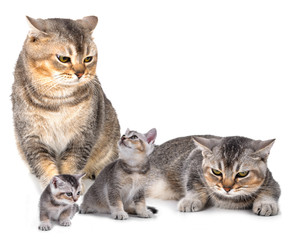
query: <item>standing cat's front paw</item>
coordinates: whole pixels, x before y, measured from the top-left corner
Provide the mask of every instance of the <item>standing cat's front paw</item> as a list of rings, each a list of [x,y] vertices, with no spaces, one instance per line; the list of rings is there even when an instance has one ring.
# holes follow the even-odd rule
[[[272,200],[260,201],[255,201],[252,209],[255,214],[262,216],[273,216],[278,214],[279,210],[278,204],[275,200],[271,199]]]
[[[118,211],[120,212],[115,212],[111,214],[114,219],[119,220],[125,220],[129,218],[128,214],[124,211]]]
[[[178,204],[178,210],[181,212],[194,212],[202,210],[204,207],[203,203],[198,199],[194,199],[184,198],[180,200]]]
[[[51,230],[52,226],[50,222],[41,222],[38,228],[39,230],[43,231],[47,231]]]
[[[145,209],[146,210],[142,212],[137,214],[138,217],[145,218],[151,218],[155,215],[152,213],[152,211]]]
[[[59,223],[61,226],[66,226],[66,227],[71,225],[71,223],[70,219],[62,219],[64,220],[60,220]]]

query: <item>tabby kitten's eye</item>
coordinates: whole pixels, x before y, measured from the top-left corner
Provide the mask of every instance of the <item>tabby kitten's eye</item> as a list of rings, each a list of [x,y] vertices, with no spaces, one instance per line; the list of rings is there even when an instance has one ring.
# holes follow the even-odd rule
[[[70,62],[70,58],[65,56],[57,55],[58,60],[63,63],[67,63]]]
[[[212,173],[217,176],[221,176],[222,175],[221,171],[214,169],[212,169]]]
[[[80,195],[80,191],[79,192],[78,190],[77,195]]]
[[[69,197],[73,196],[72,195],[72,192],[68,192],[65,194]]]
[[[86,57],[84,60],[85,63],[88,63],[92,61],[93,57],[89,56],[90,57]]]
[[[245,171],[237,173],[236,177],[242,178],[247,176],[249,173],[249,171]]]
[[[131,139],[135,139],[139,138],[135,135],[134,135],[129,138]]]

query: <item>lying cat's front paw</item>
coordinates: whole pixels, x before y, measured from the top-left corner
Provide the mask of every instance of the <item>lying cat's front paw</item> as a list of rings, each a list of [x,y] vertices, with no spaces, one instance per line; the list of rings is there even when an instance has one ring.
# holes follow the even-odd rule
[[[71,224],[71,223],[70,219],[62,219],[64,220],[60,220],[59,223],[61,226],[70,226]]]
[[[128,214],[124,211],[118,211],[120,212],[115,212],[111,214],[114,219],[119,220],[125,220],[129,218]]]
[[[180,200],[178,204],[178,210],[181,212],[194,212],[202,210],[204,207],[203,203],[198,199],[194,199],[184,198]]]
[[[262,216],[273,216],[278,214],[279,210],[278,203],[274,200],[271,200],[267,201],[255,201],[252,209],[255,214]]]
[[[43,231],[47,231],[51,230],[52,226],[51,223],[47,222],[41,222],[38,228],[39,230]]]

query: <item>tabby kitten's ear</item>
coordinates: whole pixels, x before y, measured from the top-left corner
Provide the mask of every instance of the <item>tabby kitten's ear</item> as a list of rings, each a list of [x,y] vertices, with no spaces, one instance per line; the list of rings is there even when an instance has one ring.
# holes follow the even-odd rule
[[[64,186],[65,184],[65,183],[62,179],[57,176],[54,176],[51,181],[51,185],[56,189]]]
[[[148,143],[151,144],[153,144],[155,141],[157,134],[157,130],[154,128],[150,130],[145,134],[144,134],[146,138]]]
[[[204,158],[208,158],[212,156],[213,154],[212,150],[215,146],[219,145],[219,144],[221,140],[219,139],[209,139],[201,137],[193,137],[193,140],[196,146],[200,148],[202,150],[202,154]]]
[[[96,26],[98,22],[98,18],[95,16],[88,16],[78,20],[76,21],[81,24],[84,28],[88,29],[90,33],[92,33]]]
[[[80,181],[86,174],[87,173],[84,173],[80,174],[74,175],[77,180]]]
[[[271,149],[275,141],[275,139],[270,139],[272,140],[260,141],[261,140],[252,142],[252,148],[253,148],[255,152],[251,155],[256,159],[259,159],[265,161],[267,161],[267,159],[269,155]]]
[[[47,33],[45,31],[45,21],[42,19],[35,19],[28,16],[26,16],[30,29],[29,36],[33,37],[37,37],[41,35],[47,35]]]

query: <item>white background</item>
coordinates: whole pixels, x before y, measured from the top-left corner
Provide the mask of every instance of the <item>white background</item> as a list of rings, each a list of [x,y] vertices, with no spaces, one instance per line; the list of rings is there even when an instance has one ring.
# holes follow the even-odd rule
[[[290,232],[287,226],[291,213],[291,188],[292,158],[291,141],[292,129],[291,105],[292,101],[291,86],[292,40],[292,8],[291,1],[260,1],[256,0],[234,1],[183,1],[146,1],[76,0],[16,1],[11,0],[2,5],[0,19],[1,29],[0,46],[1,86],[1,203],[1,234],[7,238],[54,239],[80,239],[84,238],[97,239],[200,239],[255,239],[268,237],[289,236]],[[112,102],[118,114],[122,132],[128,127],[143,132],[155,126],[158,131],[157,143],[159,144],[176,137],[195,134],[212,134],[222,136],[239,135],[262,140],[277,138],[276,143],[272,149],[268,164],[276,180],[280,183],[282,190],[280,201],[281,212],[278,216],[265,218],[254,215],[250,211],[226,210],[211,208],[201,212],[187,214],[177,212],[175,201],[149,200],[149,204],[157,207],[160,211],[154,219],[142,219],[132,218],[125,222],[111,220],[108,216],[76,215],[70,228],[56,226],[49,232],[38,232],[38,204],[40,189],[19,155],[15,146],[10,96],[15,63],[28,30],[25,15],[37,18],[57,17],[78,19],[88,15],[98,15],[99,22],[94,34],[95,40],[99,50],[99,60],[97,73],[107,96]]]

